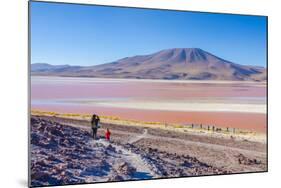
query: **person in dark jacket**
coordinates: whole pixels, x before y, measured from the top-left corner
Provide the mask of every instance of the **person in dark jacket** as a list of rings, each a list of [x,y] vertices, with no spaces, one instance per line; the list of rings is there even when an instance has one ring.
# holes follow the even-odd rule
[[[97,138],[97,133],[99,126],[100,119],[98,115],[94,114],[93,115],[91,121],[92,130],[93,134],[93,139],[96,140]]]

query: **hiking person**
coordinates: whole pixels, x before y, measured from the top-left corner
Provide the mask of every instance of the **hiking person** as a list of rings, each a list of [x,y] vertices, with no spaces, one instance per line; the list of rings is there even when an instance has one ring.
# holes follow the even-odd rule
[[[111,133],[107,127],[107,129],[105,135],[106,140],[110,141],[110,137]]]
[[[98,115],[94,114],[93,115],[91,121],[92,130],[93,134],[93,139],[95,140],[97,137],[97,131],[99,127],[99,123],[100,119]]]

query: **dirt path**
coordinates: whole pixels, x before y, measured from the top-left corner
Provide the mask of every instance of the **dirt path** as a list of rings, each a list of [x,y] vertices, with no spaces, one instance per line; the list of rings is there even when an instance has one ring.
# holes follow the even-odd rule
[[[150,166],[141,156],[126,149],[120,145],[115,144],[111,142],[111,143],[103,139],[101,139],[94,141],[94,140],[90,143],[94,148],[94,144],[99,143],[107,147],[110,145],[113,147],[122,154],[122,155],[122,159],[129,163],[132,167],[136,168],[137,172],[136,173],[136,177],[134,178],[141,179],[149,179],[153,177],[157,177],[157,175],[150,169],[154,168]],[[147,129],[144,129],[143,134],[136,135],[132,135],[129,139],[128,143],[132,144],[142,139],[143,138],[147,137],[148,131]],[[67,125],[83,129],[91,132],[91,128],[84,125],[81,125],[73,123],[67,123]],[[114,132],[121,134],[124,132],[122,131],[115,130]],[[121,155],[119,156],[115,156],[120,158],[121,156]]]
[[[103,139],[100,139],[96,141],[91,141],[94,143],[98,143],[102,144],[106,147],[108,147],[110,145],[120,154],[115,154],[116,159],[117,158],[122,158],[122,160],[126,162],[130,165],[136,169],[136,171],[133,178],[140,179],[150,179],[153,177],[158,177],[158,176],[152,169],[153,167],[148,164],[140,155],[129,150],[125,148],[120,145],[115,144],[107,141]],[[118,159],[116,162],[118,163]]]
[[[142,134],[139,135],[135,137],[131,137],[128,142],[128,143],[132,144],[140,140],[148,137],[148,130],[146,129],[144,129]]]

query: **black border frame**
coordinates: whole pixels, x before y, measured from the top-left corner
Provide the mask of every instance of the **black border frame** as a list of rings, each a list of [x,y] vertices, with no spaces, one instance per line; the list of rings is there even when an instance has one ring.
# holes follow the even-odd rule
[[[268,51],[269,53],[268,46],[268,16],[266,15],[243,14],[229,13],[213,12],[203,11],[181,10],[172,9],[156,8],[137,7],[131,6],[106,5],[100,4],[76,3],[51,1],[29,0],[28,3],[28,67],[27,71],[28,79],[28,101],[27,99],[28,105],[28,163],[28,187],[44,187],[61,186],[78,185],[93,184],[116,183],[132,182],[139,181],[146,181],[166,179],[175,179],[182,178],[197,177],[220,176],[236,175],[243,174],[249,174],[264,173],[269,172],[268,168],[268,164],[269,160],[268,159],[269,155],[268,150],[268,124],[269,120],[268,115],[268,93],[269,89],[268,85]],[[266,142],[266,170],[262,171],[255,171],[235,173],[225,174],[218,174],[191,176],[169,177],[164,177],[149,179],[128,180],[118,181],[94,182],[88,183],[66,184],[51,185],[41,186],[31,186],[31,147],[30,149],[31,143],[30,132],[31,132],[30,128],[31,110],[31,69],[31,2],[36,2],[50,4],[59,4],[78,5],[89,6],[108,7],[123,8],[156,10],[168,11],[189,12],[193,13],[216,14],[232,15],[247,16],[266,17],[266,72],[267,76],[266,83]]]

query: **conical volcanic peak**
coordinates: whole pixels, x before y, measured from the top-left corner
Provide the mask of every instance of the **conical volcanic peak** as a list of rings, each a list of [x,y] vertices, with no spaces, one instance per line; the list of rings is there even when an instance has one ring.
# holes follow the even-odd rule
[[[128,57],[109,63],[89,67],[67,66],[60,67],[48,65],[44,71],[44,66],[40,66],[40,70],[38,68],[38,64],[32,64],[32,67],[37,67],[37,68],[31,68],[33,75],[47,75],[70,76],[83,76],[90,77],[113,78],[126,78],[149,79],[170,79],[193,80],[242,80],[265,81],[267,78],[266,69],[261,67],[240,65],[223,59],[199,48],[173,48],[159,51],[151,54]]]

